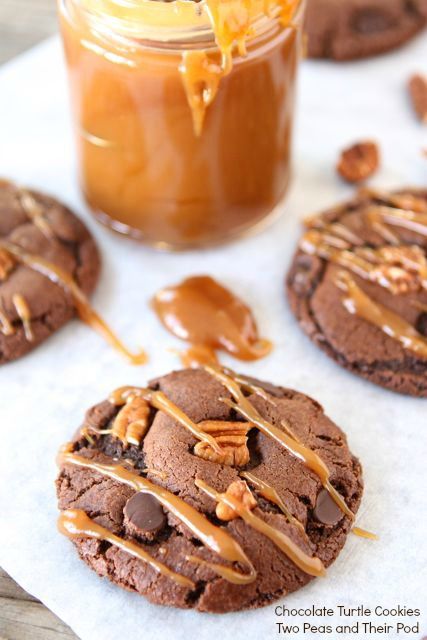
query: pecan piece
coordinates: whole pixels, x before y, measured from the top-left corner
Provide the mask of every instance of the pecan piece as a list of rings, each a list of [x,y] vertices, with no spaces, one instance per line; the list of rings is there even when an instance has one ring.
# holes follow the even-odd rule
[[[0,248],[0,281],[4,281],[15,266],[15,261],[9,252],[5,250]]]
[[[223,495],[231,497],[238,501],[240,505],[252,511],[257,506],[257,502],[246,482],[242,480],[236,480],[230,484],[226,491]],[[216,513],[217,517],[224,521],[230,521],[240,516],[237,512],[221,500],[216,507]]]
[[[410,98],[414,109],[417,115],[422,122],[427,123],[427,77],[419,74],[415,74],[410,78],[408,86]]]
[[[194,453],[199,457],[205,460],[229,466],[245,466],[249,461],[250,457],[249,450],[247,446],[247,433],[253,426],[247,422],[235,422],[215,421],[207,420],[197,425],[206,433],[208,433],[214,437],[221,449],[221,453],[217,453],[208,443],[202,442],[198,442],[194,448]]]
[[[140,397],[131,395],[127,400],[126,404],[122,407],[114,420],[112,427],[111,434],[122,441],[124,445],[133,444],[138,446],[148,430],[148,420],[150,412],[150,405],[145,399]]]
[[[370,279],[375,282],[386,285],[394,295],[402,295],[411,292],[416,292],[423,288],[427,288],[427,260],[424,253],[420,247],[416,246],[395,246],[391,247],[384,247],[373,253],[378,260],[378,264],[373,267],[370,275]]]
[[[344,150],[341,155],[337,167],[337,171],[345,180],[351,183],[356,183],[361,182],[370,177],[377,171],[380,163],[380,156],[379,149],[376,143],[371,141],[362,141]]]

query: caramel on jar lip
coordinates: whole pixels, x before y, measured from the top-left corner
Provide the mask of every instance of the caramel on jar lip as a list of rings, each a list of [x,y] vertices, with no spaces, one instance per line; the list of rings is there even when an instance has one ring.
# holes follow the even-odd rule
[[[203,0],[199,2],[158,2],[147,0],[119,4],[110,0],[67,0],[66,4],[78,6],[72,13],[62,12],[62,30],[71,83],[83,190],[89,204],[100,219],[113,228],[159,247],[184,248],[219,243],[236,236],[255,226],[269,215],[285,194],[289,180],[295,75],[301,47],[300,30],[289,26],[291,11],[299,7],[299,0],[281,0],[277,3],[254,0]],[[185,28],[199,30],[203,37],[214,31],[218,46],[206,40],[190,47],[181,42],[170,45],[168,34]],[[81,8],[109,17],[108,29],[120,26],[119,37],[108,37],[102,29],[92,29]],[[265,17],[257,35],[251,31],[255,15],[267,15],[270,10],[276,17]],[[138,31],[143,25],[144,33],[138,37]]]
[[[209,276],[195,276],[186,279],[178,285],[168,287],[158,292],[152,302],[154,310],[165,327],[176,336],[194,345],[212,349],[221,349],[228,352],[237,359],[249,361],[258,359],[268,355],[272,347],[271,342],[259,338],[257,327],[250,308],[229,290]],[[203,357],[207,356],[204,350]],[[196,356],[193,348],[193,356]]]

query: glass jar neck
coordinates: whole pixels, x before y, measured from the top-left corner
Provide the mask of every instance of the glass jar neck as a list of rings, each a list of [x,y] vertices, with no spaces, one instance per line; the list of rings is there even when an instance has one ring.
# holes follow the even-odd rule
[[[175,0],[171,2],[158,0],[79,0],[59,0],[64,10],[76,20],[84,20],[92,31],[102,37],[109,37],[113,35],[117,38],[132,42],[136,45],[145,43],[185,46],[189,48],[202,46],[208,48],[216,46],[213,21],[221,20],[221,15],[212,16],[213,10],[217,12],[221,5],[221,0],[202,0],[198,2],[191,0]],[[276,30],[284,3],[292,3],[296,6],[293,23],[298,21],[303,0],[222,0],[233,20],[250,20],[250,33],[247,37],[248,43],[251,39],[267,35]]]

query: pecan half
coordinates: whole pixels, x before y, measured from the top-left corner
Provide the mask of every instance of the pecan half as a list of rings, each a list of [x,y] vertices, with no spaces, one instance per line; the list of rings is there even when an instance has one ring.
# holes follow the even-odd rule
[[[115,418],[112,426],[111,435],[121,440],[125,445],[130,444],[139,445],[148,430],[148,420],[150,412],[150,406],[146,400],[137,396],[130,396]]]
[[[347,181],[351,183],[356,183],[361,182],[372,176],[378,169],[380,162],[380,155],[378,147],[376,143],[371,141],[362,141],[344,150],[341,155],[337,167],[338,174]]]
[[[415,74],[410,78],[408,86],[410,96],[413,107],[417,115],[422,122],[427,123],[427,77],[419,74]]]
[[[4,281],[15,266],[15,262],[14,258],[10,254],[10,253],[5,250],[0,248],[0,281]]]
[[[223,495],[232,497],[239,502],[239,504],[251,510],[257,506],[257,502],[245,481],[241,480],[236,480],[230,484],[226,491]],[[218,518],[225,521],[229,521],[239,517],[237,512],[222,501],[220,501],[216,507],[216,514]]]
[[[221,448],[221,454],[213,450],[209,444],[204,442],[198,442],[194,448],[194,452],[199,458],[220,464],[231,466],[245,466],[249,461],[250,457],[249,450],[247,446],[247,433],[253,426],[247,422],[236,422],[214,421],[208,420],[197,424],[203,431],[213,436]]]

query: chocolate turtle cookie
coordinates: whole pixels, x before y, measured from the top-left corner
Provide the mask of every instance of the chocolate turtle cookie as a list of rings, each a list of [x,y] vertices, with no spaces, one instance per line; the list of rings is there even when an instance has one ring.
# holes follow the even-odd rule
[[[110,399],[90,409],[75,439],[60,450],[57,489],[60,510],[59,529],[74,542],[81,559],[99,574],[122,587],[145,596],[154,603],[221,613],[263,606],[302,587],[316,576],[321,576],[338,555],[352,526],[362,495],[361,466],[349,450],[344,433],[325,415],[320,404],[301,393],[239,376],[230,371],[207,366],[203,369],[185,369],[154,380],[147,388],[124,387],[112,393]]]
[[[3,179],[0,183],[0,364],[14,360],[33,349],[74,316],[76,306],[69,285],[78,287],[82,295],[91,293],[96,285],[100,264],[99,256],[93,239],[84,225],[70,210],[56,200],[46,195],[19,187]]]
[[[349,60],[379,54],[404,44],[427,24],[427,0],[308,0],[306,22],[306,28],[308,36],[308,55],[317,58],[332,58],[338,60]]]
[[[385,193],[364,189],[354,199],[307,221],[306,228],[287,278],[287,289],[291,307],[302,328],[317,345],[343,367],[377,384],[402,393],[427,398],[427,190],[407,190],[394,193]]]

